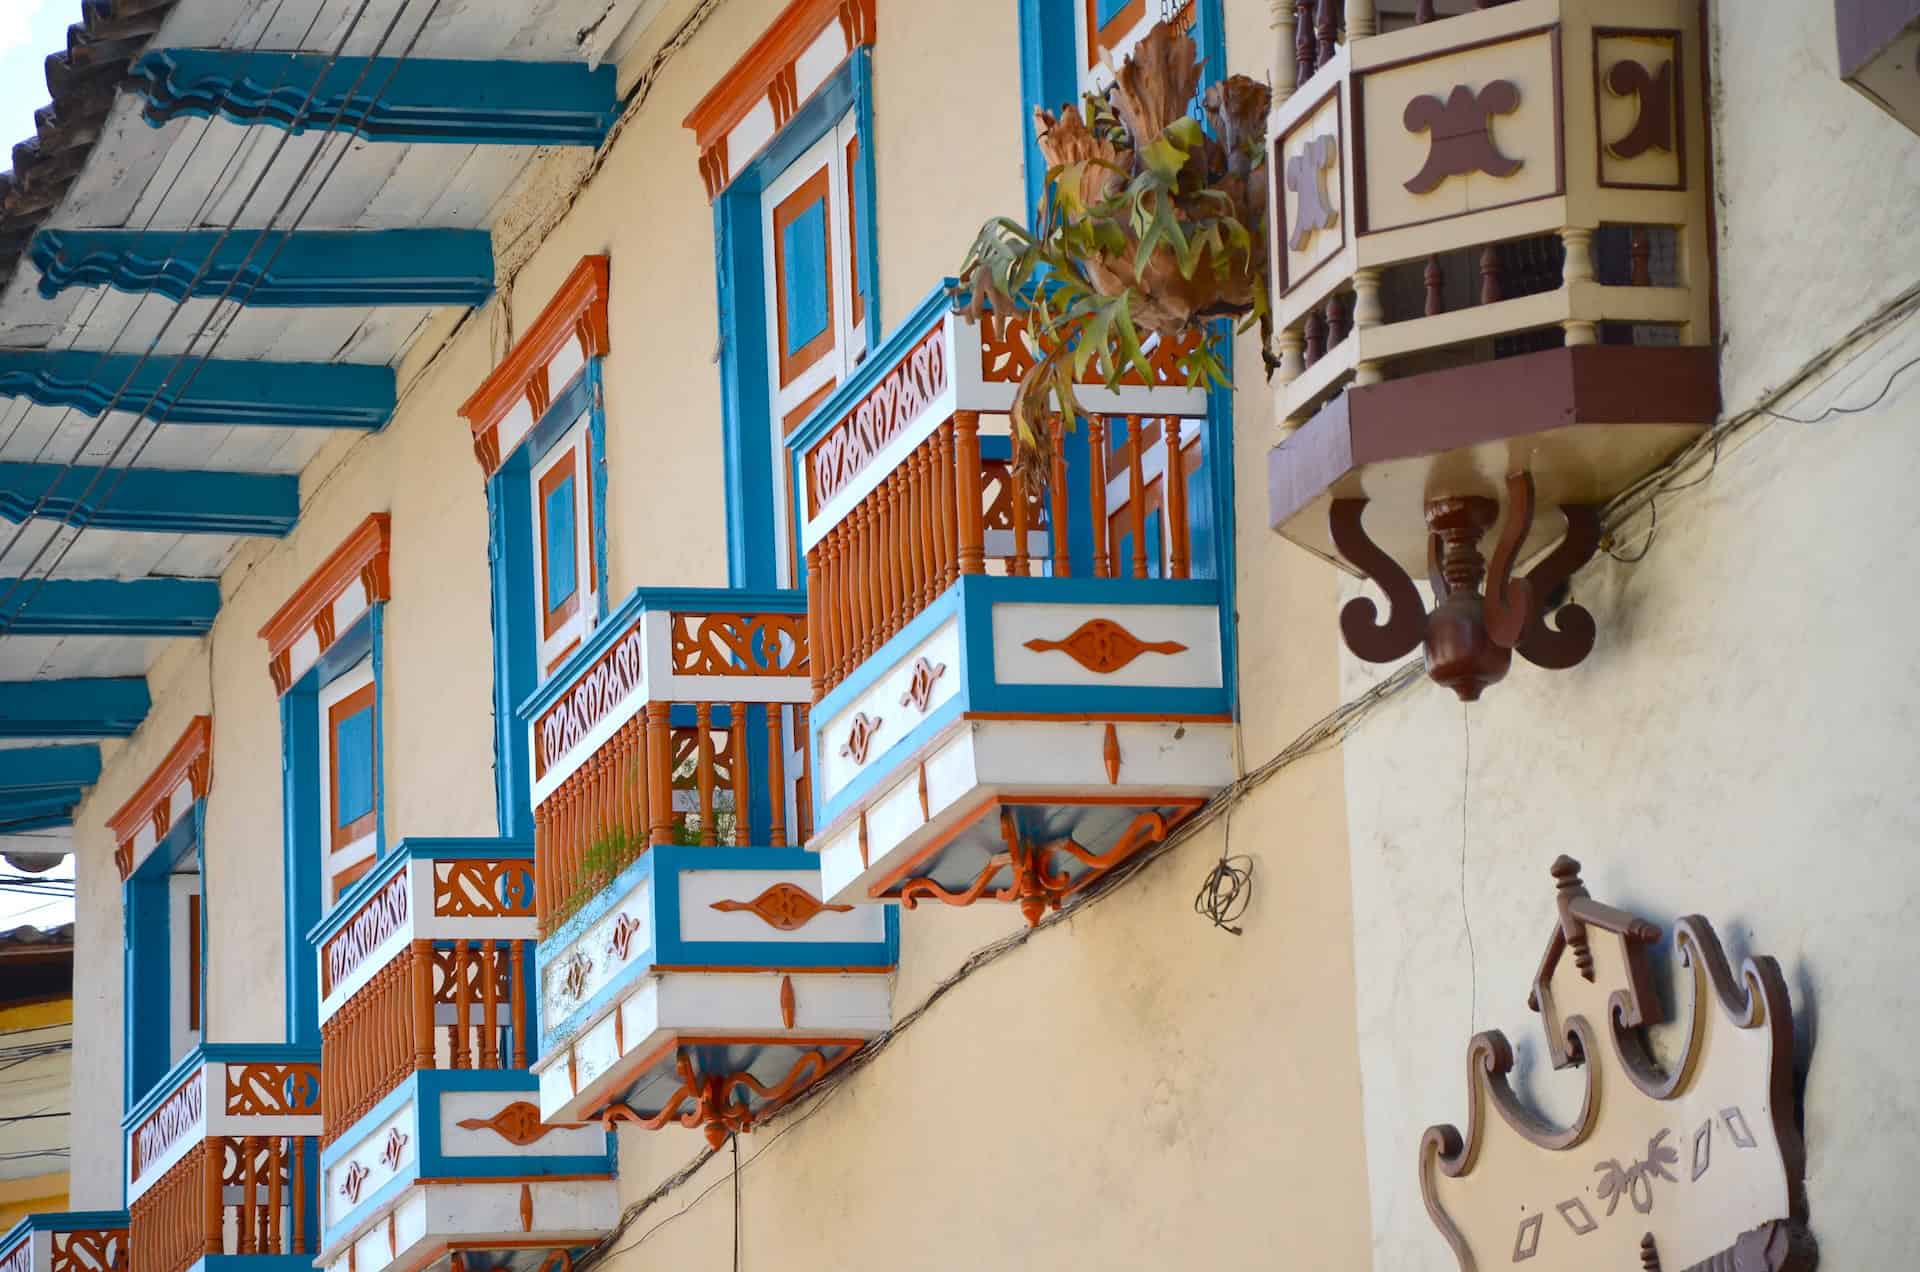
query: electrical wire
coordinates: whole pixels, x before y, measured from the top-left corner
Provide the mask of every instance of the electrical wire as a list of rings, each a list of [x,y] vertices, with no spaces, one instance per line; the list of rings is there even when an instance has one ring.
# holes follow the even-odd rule
[[[1207,873],[1195,898],[1193,909],[1216,927],[1237,936],[1242,934],[1242,928],[1237,924],[1251,900],[1253,860],[1247,855],[1223,855]]]

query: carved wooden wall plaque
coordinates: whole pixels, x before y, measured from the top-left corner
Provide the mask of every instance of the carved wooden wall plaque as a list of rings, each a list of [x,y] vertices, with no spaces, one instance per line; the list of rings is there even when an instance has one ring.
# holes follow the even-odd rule
[[[1526,1263],[1530,1272],[1613,1270],[1810,1272],[1818,1258],[1806,1222],[1804,1151],[1793,1116],[1791,1009],[1786,984],[1774,959],[1755,956],[1733,971],[1709,922],[1695,915],[1675,924],[1675,964],[1683,983],[1674,1000],[1691,1027],[1671,1068],[1658,1066],[1648,1048],[1643,1028],[1664,1019],[1646,964],[1658,927],[1591,898],[1580,880],[1578,863],[1564,856],[1553,863],[1559,915],[1528,1001],[1542,1018],[1552,1065],[1581,1070],[1585,1087],[1579,1114],[1568,1127],[1554,1126],[1522,1103],[1507,1079],[1515,1061],[1511,1044],[1497,1029],[1474,1036],[1468,1052],[1468,1121],[1465,1136],[1451,1124],[1428,1128],[1419,1147],[1419,1174],[1427,1210],[1466,1272]]]

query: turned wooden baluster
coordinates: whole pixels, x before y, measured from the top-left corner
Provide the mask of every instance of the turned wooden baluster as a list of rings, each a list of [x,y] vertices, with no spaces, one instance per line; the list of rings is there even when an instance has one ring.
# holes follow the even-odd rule
[[[978,433],[978,412],[957,410],[954,416],[956,443],[955,471],[956,477],[955,497],[958,511],[958,565],[960,574],[982,574],[985,569],[981,484],[982,469]]]
[[[1432,22],[1436,19],[1434,0],[1418,0],[1415,11],[1415,24],[1424,24]]]
[[[1650,265],[1651,249],[1650,234],[1645,226],[1633,226],[1630,239],[1631,285],[1644,287],[1651,285]]]
[[[238,1175],[241,1185],[241,1201],[236,1220],[236,1236],[239,1253],[244,1255],[258,1253],[258,1236],[256,1224],[258,1212],[256,1157],[255,1152],[257,1141],[254,1137],[241,1137],[233,1140],[240,1155]]]
[[[548,930],[550,919],[550,898],[553,894],[553,884],[551,876],[552,852],[548,829],[549,814],[547,805],[543,802],[535,811],[535,853],[534,866],[536,881],[536,921],[538,931],[544,936]],[[323,1076],[323,1089],[327,1086]]]
[[[202,1151],[205,1229],[202,1235],[204,1254],[217,1256],[224,1253],[224,1141],[218,1138],[206,1140]]]
[[[1184,579],[1190,576],[1190,546],[1186,472],[1182,442],[1182,421],[1170,416],[1163,423],[1163,438],[1165,446],[1164,506],[1169,538],[1168,574],[1171,578]]]
[[[670,844],[673,836],[672,781],[672,753],[670,704],[663,702],[649,702],[646,707],[647,721],[648,780],[650,805],[648,840],[649,844]]]
[[[482,1019],[479,1043],[479,1067],[489,1069],[500,1068],[498,1001],[498,952],[496,939],[489,938],[482,941],[480,953],[480,970],[482,978]]]
[[[706,702],[696,703],[696,782],[698,794],[698,814],[700,822],[699,842],[703,846],[714,846],[717,842],[714,820],[714,800],[715,778],[711,722],[711,705]]]
[[[1052,551],[1052,571],[1054,577],[1069,577],[1071,573],[1068,538],[1067,479],[1064,419],[1058,412],[1049,416],[1049,438],[1050,464],[1048,533]]]
[[[1007,488],[1009,496],[1013,542],[1013,550],[1008,562],[1007,572],[1010,576],[1023,577],[1029,575],[1028,540],[1029,531],[1027,483],[1017,455],[1009,461],[1007,469]]]
[[[909,498],[908,543],[911,558],[909,600],[909,613],[916,612],[928,603],[931,578],[928,566],[930,551],[930,509],[927,498],[928,443],[915,447],[908,458],[909,472],[908,480]]]
[[[872,657],[878,643],[877,634],[884,612],[884,599],[881,580],[885,572],[883,531],[876,502],[879,497],[877,491],[860,505],[857,535],[860,545],[861,606],[856,616],[860,626],[862,660]]]
[[[1425,303],[1424,312],[1426,316],[1435,316],[1445,312],[1444,291],[1444,275],[1442,271],[1440,256],[1436,253],[1429,256],[1424,269]]]
[[[1295,9],[1295,54],[1297,83],[1303,84],[1310,78],[1317,66],[1317,52],[1314,28],[1316,12],[1315,0],[1298,0]]]
[[[468,1040],[470,1020],[471,989],[466,973],[468,942],[457,939],[453,944],[449,966],[455,1003],[455,1022],[450,1033],[451,1053],[450,1068],[458,1070],[471,1068]]]
[[[1327,348],[1327,326],[1324,316],[1319,309],[1309,310],[1303,324],[1304,341],[1303,362],[1305,367],[1311,367],[1323,356]]]
[[[1106,423],[1104,417],[1095,415],[1088,418],[1089,472],[1089,515],[1093,539],[1093,553],[1092,572],[1094,577],[1112,577],[1113,572],[1109,546],[1109,529],[1107,507],[1107,477],[1106,470],[1107,448]]]
[[[823,637],[825,599],[828,593],[828,582],[824,572],[823,556],[820,546],[816,545],[806,553],[805,561],[813,600],[808,606],[807,618],[808,646],[815,656],[810,661],[810,692],[817,701],[823,694],[825,685],[824,675],[825,655],[829,643]]]
[[[289,1150],[291,1158],[289,1218],[287,1246],[287,1254],[306,1254],[305,1213],[305,1140],[297,1137],[289,1140]]]
[[[778,703],[766,706],[768,742],[768,782],[770,793],[769,844],[777,848],[786,846],[785,818],[786,794],[784,740],[783,734],[784,710]]]
[[[939,590],[943,591],[958,578],[958,551],[955,500],[954,426],[950,420],[941,426],[936,435],[935,487],[938,523],[937,540],[939,547],[940,573]]]
[[[1327,347],[1331,349],[1345,340],[1351,330],[1350,311],[1343,297],[1337,293],[1329,297],[1325,305],[1327,332]]]
[[[1142,421],[1140,416],[1130,414],[1127,418],[1128,434],[1127,449],[1130,529],[1132,538],[1131,551],[1132,578],[1147,578],[1145,491],[1142,466]]]
[[[1497,244],[1488,244],[1483,249],[1480,260],[1481,286],[1481,304],[1497,303],[1504,298],[1501,255]]]
[[[746,731],[747,707],[746,702],[730,703],[729,741],[730,774],[735,816],[734,846],[745,847],[750,843],[750,816],[748,792]]]
[[[413,997],[413,1067],[417,1070],[432,1069],[435,1059],[433,969],[432,941],[417,938],[411,945],[411,974]]]
[[[515,1069],[527,1069],[527,1027],[525,1007],[525,988],[524,941],[511,941],[510,946],[510,974],[509,997],[512,1026],[512,1064]]]
[[[1333,58],[1336,48],[1337,23],[1336,14],[1336,0],[1320,0],[1315,31],[1317,46],[1315,68],[1324,66]]]
[[[283,1169],[284,1171],[282,1137],[274,1136],[267,1139],[268,1159],[269,1199],[266,1215],[266,1230],[265,1245],[267,1253],[280,1253],[282,1244],[280,1221]]]

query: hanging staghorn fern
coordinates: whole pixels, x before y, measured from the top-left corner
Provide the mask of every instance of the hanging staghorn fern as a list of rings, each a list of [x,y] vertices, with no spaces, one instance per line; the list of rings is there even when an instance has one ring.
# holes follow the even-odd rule
[[[1036,455],[1044,417],[1055,410],[1070,422],[1079,412],[1073,385],[1091,367],[1112,389],[1131,368],[1153,383],[1145,342],[1151,335],[1175,345],[1207,320],[1230,316],[1268,332],[1265,127],[1271,91],[1247,76],[1232,76],[1208,89],[1202,104],[1208,126],[1188,112],[1202,71],[1190,36],[1163,22],[1143,37],[1106,95],[1088,94],[1077,110],[1035,111],[1036,140],[1049,165],[1037,231],[1002,216],[983,225],[961,268],[971,316],[1022,311],[1039,356],[1016,390],[1011,414],[1023,464]],[[1229,386],[1227,369],[1214,341],[1188,340],[1174,364],[1189,385]]]

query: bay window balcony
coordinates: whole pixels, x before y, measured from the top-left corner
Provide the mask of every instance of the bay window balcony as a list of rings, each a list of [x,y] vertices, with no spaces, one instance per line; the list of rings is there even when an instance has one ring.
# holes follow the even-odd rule
[[[103,1212],[62,1212],[28,1215],[0,1238],[0,1272],[129,1272],[128,1215],[125,1211]]]
[[[1718,408],[1703,31],[1691,0],[1511,0],[1497,5],[1350,2],[1302,6],[1293,23],[1297,60],[1279,86],[1269,123],[1272,289],[1277,329],[1273,414],[1283,436],[1268,460],[1272,527],[1297,545],[1381,585],[1395,613],[1377,624],[1371,606],[1342,621],[1349,645],[1360,657],[1392,662],[1426,641],[1430,671],[1469,699],[1502,675],[1513,651],[1544,667],[1573,666],[1592,642],[1581,616],[1555,631],[1548,603],[1599,540],[1598,508],[1677,454],[1712,423]],[[1450,611],[1434,614],[1460,641],[1427,624],[1411,580],[1431,578]],[[1511,597],[1505,571],[1531,561],[1542,562]],[[1500,524],[1491,571],[1478,542]]]
[[[701,1126],[714,1140],[745,1128],[848,1057],[889,1022],[889,977],[898,959],[895,921],[877,909],[823,905],[815,859],[797,846],[811,832],[812,764],[805,744],[810,675],[804,601],[798,593],[644,589],[631,595],[519,710],[530,737],[538,886],[539,1100],[545,1120]]]
[[[538,1007],[531,992],[536,901],[531,847],[499,840],[410,840],[391,851],[350,888],[310,936],[319,965],[323,1090],[319,1153],[321,1234],[315,1265],[340,1272],[424,1267],[458,1254],[466,1265],[514,1250],[579,1250],[598,1239],[618,1215],[611,1149],[601,1128],[543,1125],[529,1063]]]
[[[1083,420],[1050,420],[1031,460],[1017,463],[1009,415],[1016,387],[1038,358],[1019,315],[965,316],[946,282],[788,440],[799,537],[808,572],[808,629],[816,650],[810,714],[818,827],[808,845],[819,854],[826,899],[843,904],[1016,902],[1032,922],[1173,826],[1232,778],[1226,575],[1230,535],[1227,439],[1210,421],[1208,394],[1176,375],[1172,347],[1150,348],[1151,378],[1135,370],[1114,390],[1089,377],[1076,391]]]
[[[148,1272],[184,1272],[191,1268],[293,1272],[311,1268],[318,1232],[316,1219],[317,1139],[321,1130],[321,1070],[319,1054],[312,1049],[272,1044],[208,1044],[195,1048],[132,1109],[123,1121],[128,1204],[127,1248],[132,1267]]]

